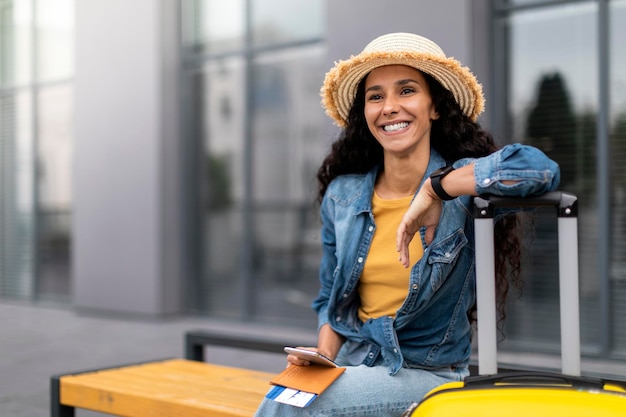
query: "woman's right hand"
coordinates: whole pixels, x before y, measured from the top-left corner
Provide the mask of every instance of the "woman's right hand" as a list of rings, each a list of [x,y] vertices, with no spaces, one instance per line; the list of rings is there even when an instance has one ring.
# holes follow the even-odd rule
[[[329,324],[325,324],[319,329],[318,340],[318,347],[302,347],[305,349],[318,352],[334,361],[345,339],[333,330]],[[290,354],[287,357],[288,366],[292,365],[307,366],[311,364],[311,362],[299,358]]]
[[[294,365],[301,366],[307,366],[311,364],[311,362],[300,358],[292,354],[288,354],[287,357],[288,366]],[[319,348],[315,347],[298,347],[299,349],[303,349],[317,352]]]

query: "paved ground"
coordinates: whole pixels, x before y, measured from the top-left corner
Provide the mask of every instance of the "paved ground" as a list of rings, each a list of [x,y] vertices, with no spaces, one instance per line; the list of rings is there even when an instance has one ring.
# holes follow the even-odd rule
[[[189,317],[150,321],[125,318],[111,318],[80,315],[68,308],[14,303],[0,300],[0,417],[49,417],[49,378],[53,375],[163,358],[184,356],[183,335],[185,331],[195,329],[223,329],[262,334],[270,332],[288,339],[293,330],[264,327],[257,324],[253,325]],[[284,365],[284,355],[261,353],[232,349],[213,347],[207,350],[207,360],[212,362],[273,372],[278,372]],[[102,414],[78,410],[76,416],[102,416]]]

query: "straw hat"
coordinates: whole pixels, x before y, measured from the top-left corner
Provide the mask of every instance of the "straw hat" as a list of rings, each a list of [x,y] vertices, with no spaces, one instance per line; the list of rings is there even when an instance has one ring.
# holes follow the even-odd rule
[[[364,77],[374,69],[382,66],[398,64],[410,66],[430,75],[435,79],[445,88],[452,92],[465,115],[474,121],[483,110],[484,100],[481,86],[467,67],[462,66],[460,62],[451,57],[447,57],[439,46],[431,40],[418,35],[407,33],[391,33],[377,38],[370,42],[360,54],[343,61],[336,62],[334,67],[327,73],[321,90],[322,106],[326,109],[326,113],[341,127],[345,127],[349,112],[356,94],[357,86]]]

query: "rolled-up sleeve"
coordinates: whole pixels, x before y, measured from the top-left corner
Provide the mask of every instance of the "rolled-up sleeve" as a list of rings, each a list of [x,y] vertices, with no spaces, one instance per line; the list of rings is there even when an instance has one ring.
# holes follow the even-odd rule
[[[481,194],[490,194],[504,196],[517,196],[522,197],[532,195],[538,195],[550,191],[554,191],[558,187],[560,179],[560,170],[558,164],[549,158],[540,150],[531,146],[519,144],[513,144],[506,146],[492,154],[474,160],[474,173],[476,184],[476,193]],[[512,183],[505,184],[504,181]]]

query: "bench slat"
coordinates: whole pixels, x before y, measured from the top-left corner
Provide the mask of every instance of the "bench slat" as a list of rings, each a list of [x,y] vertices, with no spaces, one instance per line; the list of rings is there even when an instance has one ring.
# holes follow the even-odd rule
[[[275,374],[179,359],[165,361],[154,362],[75,375],[68,375],[60,378],[61,404],[122,416],[148,416],[159,417],[182,416],[195,417],[216,416],[220,417],[237,416],[252,416],[269,388],[269,381]]]

